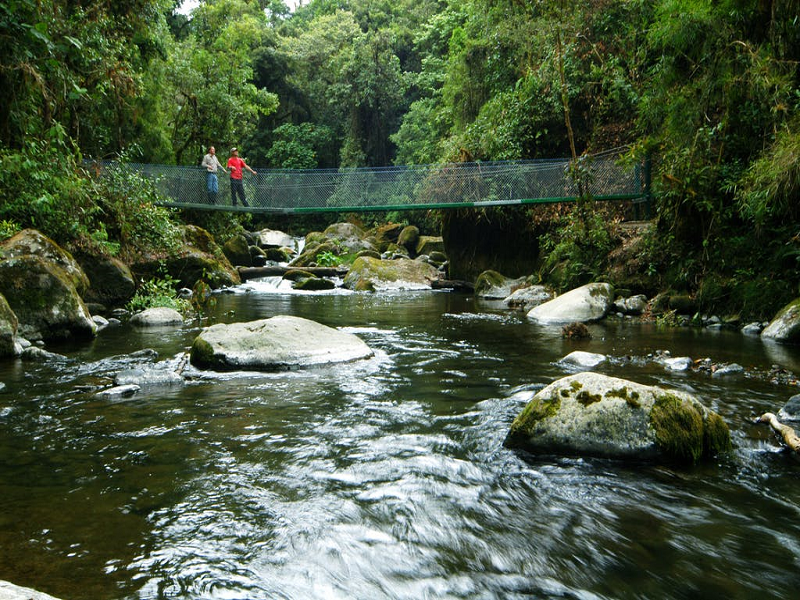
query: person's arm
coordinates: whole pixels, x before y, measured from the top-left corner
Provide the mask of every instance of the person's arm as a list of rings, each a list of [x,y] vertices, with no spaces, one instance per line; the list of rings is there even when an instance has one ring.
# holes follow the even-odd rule
[[[218,167],[226,174],[228,174],[228,172],[222,165],[219,161],[215,155],[215,159],[217,162]]]
[[[243,161],[243,165],[250,173],[255,175],[256,173],[252,168]]]
[[[211,163],[208,159],[208,155],[204,155],[203,160],[202,158],[201,166],[205,167],[207,171],[211,171],[212,167]]]

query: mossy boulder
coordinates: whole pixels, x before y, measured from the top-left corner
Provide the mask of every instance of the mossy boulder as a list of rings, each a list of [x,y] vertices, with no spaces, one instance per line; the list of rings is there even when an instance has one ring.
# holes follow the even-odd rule
[[[178,253],[165,257],[155,257],[144,259],[132,265],[133,271],[139,279],[151,279],[160,276],[163,269],[183,287],[192,289],[198,281],[203,281],[213,288],[227,287],[240,284],[241,280],[238,272],[233,266],[208,232],[198,226],[186,226],[184,236],[186,243]]]
[[[192,346],[190,360],[196,367],[217,370],[281,370],[356,360],[371,357],[373,352],[365,342],[356,336],[303,318],[291,316],[277,316],[271,318],[245,323],[217,324],[207,328],[196,338]]]
[[[504,299],[511,295],[517,289],[527,284],[525,278],[512,279],[492,270],[487,270],[480,274],[475,283],[475,295],[479,297],[490,299]]]
[[[384,251],[388,248],[389,244],[397,243],[400,234],[404,226],[398,223],[389,223],[376,228],[373,234],[376,250],[379,253]]]
[[[409,255],[412,257],[416,256],[416,249],[420,239],[420,233],[418,227],[411,225],[404,227],[398,237],[397,245],[405,248]]]
[[[645,385],[592,372],[584,372],[557,380],[537,393],[512,423],[505,445],[538,454],[582,456],[691,464],[728,452],[731,448],[730,431],[718,414],[704,406],[696,397],[686,392]]]
[[[431,287],[431,282],[438,278],[438,272],[436,268],[426,263],[408,259],[382,260],[364,256],[356,259],[344,280],[344,287],[355,291],[398,289],[422,289]]]
[[[766,328],[762,331],[761,336],[765,338],[785,343],[800,343],[800,298],[798,298],[779,311],[775,317]]]
[[[334,289],[337,285],[329,279],[312,276],[310,277],[302,278],[295,280],[292,286],[294,290],[305,291],[321,291]]]
[[[252,266],[252,254],[247,239],[244,235],[239,234],[234,236],[223,244],[222,249],[224,254],[232,265],[237,266],[242,266],[247,267]]]
[[[75,254],[77,259],[89,279],[90,285],[84,296],[85,302],[101,304],[108,306],[122,306],[134,296],[136,288],[134,277],[129,267],[121,261],[113,257],[84,254]]]
[[[439,253],[444,254],[444,244],[442,236],[432,236],[420,235],[415,250],[416,255],[427,255],[433,257],[434,253]]]
[[[0,258],[7,259],[30,255],[37,256],[60,267],[70,280],[78,293],[82,298],[90,284],[89,279],[73,255],[58,245],[52,240],[35,229],[25,229],[0,244]]]
[[[59,266],[38,256],[25,255],[0,261],[0,292],[5,298],[18,320],[18,333],[29,340],[62,340],[70,338],[89,339],[95,335],[97,328],[86,306],[77,291],[70,276]]]
[[[18,326],[18,320],[16,316],[3,295],[0,294],[0,357],[6,357],[16,354],[16,338]]]

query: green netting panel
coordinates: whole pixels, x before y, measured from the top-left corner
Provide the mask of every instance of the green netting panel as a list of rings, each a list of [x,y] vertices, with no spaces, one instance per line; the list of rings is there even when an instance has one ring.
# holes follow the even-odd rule
[[[260,212],[312,212],[337,211],[403,210],[568,201],[578,197],[578,187],[569,175],[569,159],[506,162],[468,163],[399,167],[328,170],[277,170],[257,169],[257,175],[245,174],[244,183],[249,208],[231,206],[229,177],[219,172],[219,191],[215,205],[211,203],[206,192],[206,174],[203,168],[131,163],[130,167],[153,179],[161,191],[171,199],[170,205],[226,210],[244,210]],[[612,157],[583,158],[581,163],[589,193],[597,199],[632,199],[644,197],[647,193],[642,164],[622,165]]]

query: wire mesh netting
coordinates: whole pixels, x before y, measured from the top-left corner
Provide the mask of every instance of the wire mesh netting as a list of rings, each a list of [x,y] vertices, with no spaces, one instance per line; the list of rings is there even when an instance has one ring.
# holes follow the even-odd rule
[[[572,201],[580,195],[576,178],[571,175],[571,161],[566,159],[471,163],[375,168],[296,170],[276,170],[258,169],[255,175],[246,173],[243,181],[246,206],[234,201],[228,176],[218,173],[218,194],[209,194],[207,186],[207,173],[200,167],[136,164],[128,165],[154,181],[160,191],[171,200],[166,204],[174,206],[281,213],[304,212],[390,210],[409,210],[425,208],[446,208]],[[644,164],[624,164],[612,157],[582,157],[579,165],[581,181],[585,191],[594,199],[637,199],[648,195]]]

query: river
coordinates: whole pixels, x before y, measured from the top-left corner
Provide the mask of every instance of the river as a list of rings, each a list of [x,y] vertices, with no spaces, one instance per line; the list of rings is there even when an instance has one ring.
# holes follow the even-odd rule
[[[149,360],[131,353],[150,347],[160,360],[175,361],[190,346],[201,325],[142,331],[126,325],[103,330],[93,342],[76,348],[53,348],[67,359],[38,363],[8,360],[0,367],[0,529],[0,578],[69,600],[241,599],[616,598],[792,598],[800,585],[800,465],[780,449],[769,429],[751,423],[753,415],[778,410],[798,388],[766,380],[772,364],[800,373],[800,348],[779,347],[733,331],[665,328],[616,319],[591,326],[591,341],[562,340],[560,329],[540,327],[496,304],[448,292],[284,293],[258,281],[218,296],[212,322],[247,321],[282,314],[301,316],[357,334],[376,351],[373,359],[329,367],[277,373],[205,373],[189,368],[187,386],[146,390],[130,398],[110,400],[95,396],[117,371]],[[730,424],[735,446],[732,456],[689,469],[573,458],[523,456],[502,447],[509,425],[537,389],[570,372],[557,361],[577,349],[606,354],[610,359],[595,370],[640,382],[694,391]],[[657,351],[744,365],[753,376],[670,372],[651,357]]]

